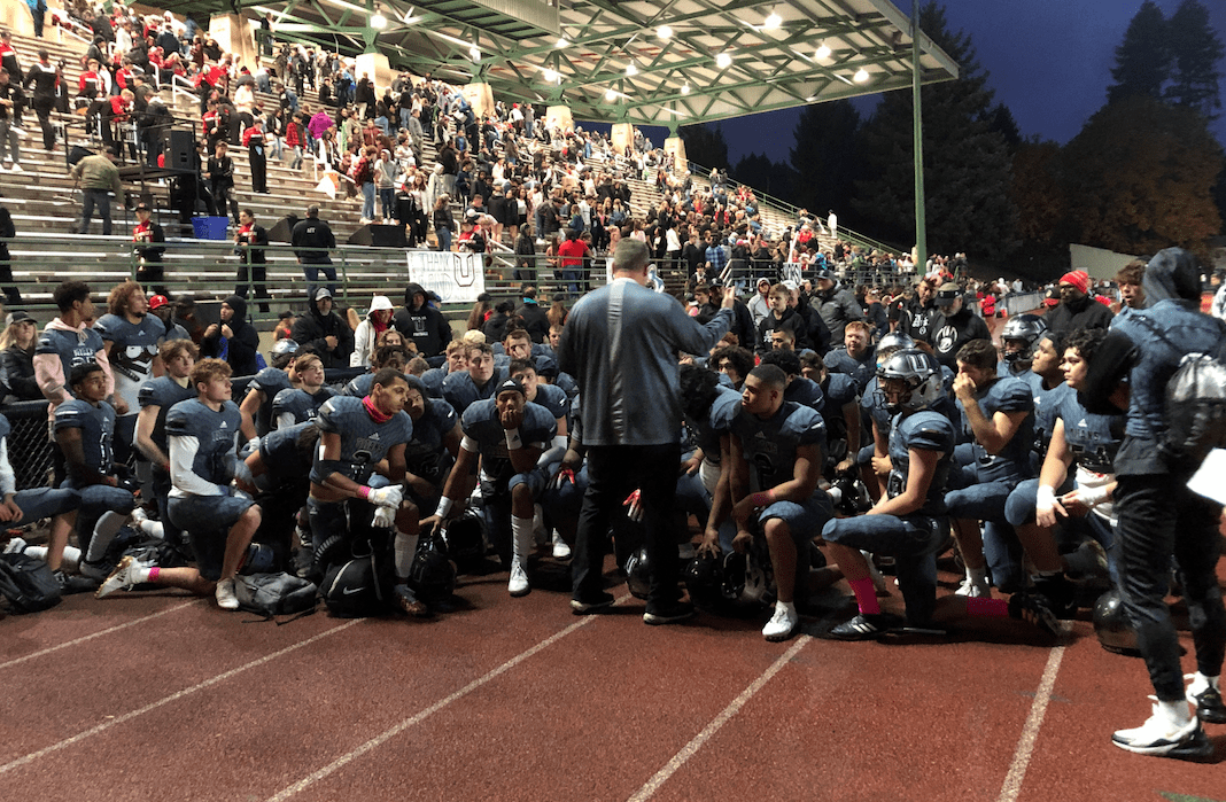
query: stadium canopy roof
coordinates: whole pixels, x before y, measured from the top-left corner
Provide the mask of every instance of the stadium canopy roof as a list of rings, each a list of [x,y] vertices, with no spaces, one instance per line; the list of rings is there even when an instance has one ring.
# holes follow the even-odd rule
[[[912,86],[912,42],[909,17],[886,0],[406,0],[187,0],[162,4],[179,13],[192,12],[199,18],[214,13],[274,14],[274,29],[280,38],[323,46],[349,55],[376,50],[386,55],[392,67],[460,84],[482,80],[490,85],[496,98],[568,105],[576,120],[676,127]],[[958,65],[921,32],[921,82],[930,83],[958,78]],[[377,15],[385,22],[381,29],[370,24]]]

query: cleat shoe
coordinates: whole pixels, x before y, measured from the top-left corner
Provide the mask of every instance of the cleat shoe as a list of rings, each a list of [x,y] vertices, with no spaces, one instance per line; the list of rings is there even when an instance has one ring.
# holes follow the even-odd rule
[[[799,624],[799,616],[794,607],[789,608],[777,603],[772,617],[762,630],[763,637],[768,641],[775,642],[787,640],[794,634]]]
[[[571,601],[572,612],[576,615],[586,615],[595,613],[606,609],[613,605],[615,600],[613,596],[607,593],[602,593],[598,596],[590,600],[585,600],[574,598]]]
[[[1210,686],[1195,694],[1190,687],[1187,693],[1187,699],[1195,706],[1196,718],[1203,722],[1221,724],[1226,723],[1226,710],[1220,690]]]
[[[398,608],[410,616],[422,618],[431,616],[431,612],[426,604],[417,598],[413,592],[407,585],[402,583],[395,586],[393,592],[395,602]]]
[[[520,563],[518,559],[513,559],[510,571],[510,577],[508,585],[508,592],[513,597],[521,597],[526,595],[532,590],[526,573]]]
[[[79,573],[88,578],[101,582],[107,578],[114,567],[98,562],[89,562],[82,560],[79,565]]]
[[[99,600],[119,590],[129,590],[138,583],[134,575],[137,569],[143,567],[132,555],[125,555],[113,571],[97,588],[94,596]]]
[[[1010,617],[1030,623],[1051,636],[1057,636],[1059,632],[1059,620],[1049,607],[1047,601],[1043,596],[1021,591],[1012,595],[1008,602],[1008,610]]]
[[[1188,723],[1181,726],[1171,724],[1156,702],[1153,707],[1153,714],[1141,727],[1114,732],[1112,739],[1113,745],[1137,754],[1195,760],[1212,756],[1214,749],[1213,745],[1206,736],[1197,718],[1192,717]]]
[[[572,549],[555,530],[552,536],[552,548],[553,557],[558,560],[567,560],[571,558],[572,554]]]
[[[99,588],[99,583],[95,580],[82,576],[68,575],[62,569],[54,572],[55,578],[61,589],[61,595],[70,595],[79,593],[94,592]]]
[[[215,595],[219,608],[227,610],[237,610],[239,606],[239,602],[235,594],[235,579],[231,578],[219,580],[216,586]]]
[[[888,631],[902,625],[903,621],[895,616],[884,614],[866,614],[860,613],[851,619],[836,626],[829,631],[828,635],[831,639],[852,641],[874,639]]]
[[[970,598],[991,598],[991,590],[990,585],[987,581],[977,582],[969,577],[965,577],[959,587],[955,592],[955,595]]]
[[[695,609],[691,603],[679,601],[662,603],[648,603],[646,612],[643,617],[646,624],[653,625],[665,625],[680,622],[695,616]]]

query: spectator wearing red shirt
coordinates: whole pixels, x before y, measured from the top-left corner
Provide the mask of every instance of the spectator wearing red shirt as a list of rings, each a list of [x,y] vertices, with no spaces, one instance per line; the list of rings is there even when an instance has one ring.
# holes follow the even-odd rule
[[[256,117],[252,125],[245,130],[242,139],[244,146],[248,147],[250,168],[252,176],[252,188],[254,193],[268,194],[266,175],[265,135],[263,129],[263,122],[260,118]]]
[[[567,233],[567,239],[559,246],[558,251],[562,279],[568,283],[569,292],[573,295],[579,295],[579,282],[586,284],[586,280],[583,274],[585,259],[591,255],[586,243],[579,238],[579,233],[570,228]]]

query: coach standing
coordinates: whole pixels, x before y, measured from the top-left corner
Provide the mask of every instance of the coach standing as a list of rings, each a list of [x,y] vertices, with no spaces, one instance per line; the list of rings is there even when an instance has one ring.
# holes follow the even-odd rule
[[[571,311],[558,348],[559,369],[576,377],[579,386],[583,444],[586,448],[590,481],[581,510],[573,569],[573,610],[580,615],[611,605],[613,598],[601,589],[604,543],[613,513],[638,489],[644,514],[646,545],[652,574],[644,621],[649,624],[667,624],[693,616],[693,607],[678,600],[678,553],[667,520],[673,506],[680,454],[679,437],[681,426],[678,351],[705,355],[728,330],[733,320],[734,289],[726,289],[721,310],[704,327],[691,318],[674,298],[647,289],[649,256],[645,243],[625,238],[615,247],[612,282],[581,299]]]

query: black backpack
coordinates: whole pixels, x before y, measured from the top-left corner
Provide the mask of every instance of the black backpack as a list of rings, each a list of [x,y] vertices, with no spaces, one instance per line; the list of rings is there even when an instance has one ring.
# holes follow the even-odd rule
[[[1200,354],[1187,354],[1166,386],[1166,412],[1169,425],[1165,439],[1160,448],[1170,464],[1183,464],[1189,467],[1199,466],[1212,448],[1226,447],[1226,365],[1220,355]]]
[[[391,607],[393,582],[389,582],[380,560],[373,551],[368,555],[354,558],[330,568],[325,575],[321,589],[325,604],[333,617],[352,618],[377,616],[388,612]]]
[[[0,594],[7,600],[10,610],[17,613],[29,613],[50,609],[61,602],[61,588],[53,573],[46,562],[18,553],[0,554]]]
[[[235,593],[241,610],[258,614],[268,620],[280,615],[310,614],[314,612],[317,604],[318,589],[313,583],[284,572],[239,575],[235,577]],[[289,621],[278,621],[278,626]]]

